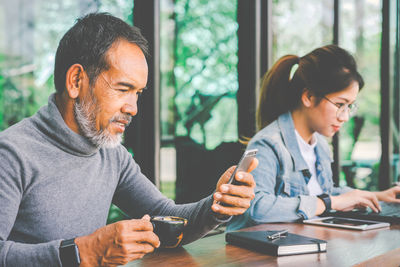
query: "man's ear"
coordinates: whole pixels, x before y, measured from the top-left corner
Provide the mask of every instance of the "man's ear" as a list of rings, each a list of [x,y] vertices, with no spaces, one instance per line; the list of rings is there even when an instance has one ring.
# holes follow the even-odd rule
[[[73,64],[68,70],[66,74],[66,84],[65,84],[67,92],[69,96],[69,97],[74,99],[78,97],[84,81],[83,81],[85,77],[85,73],[83,68],[82,65],[78,64]]]
[[[311,107],[313,104],[313,99],[314,97],[312,93],[306,88],[304,88],[301,96],[301,100],[302,102],[305,107]]]

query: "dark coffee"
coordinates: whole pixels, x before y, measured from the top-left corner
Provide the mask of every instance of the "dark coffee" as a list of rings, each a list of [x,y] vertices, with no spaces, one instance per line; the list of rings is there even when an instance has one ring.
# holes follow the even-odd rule
[[[177,247],[180,243],[183,237],[183,230],[187,223],[187,220],[183,218],[171,216],[153,216],[150,221],[152,222],[153,226],[153,230],[155,234],[159,237],[162,247],[172,248]]]

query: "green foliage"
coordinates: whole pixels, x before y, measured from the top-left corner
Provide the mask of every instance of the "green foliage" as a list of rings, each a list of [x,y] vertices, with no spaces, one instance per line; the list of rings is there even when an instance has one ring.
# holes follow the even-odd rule
[[[24,68],[30,69],[26,65],[18,68],[11,68],[7,67],[7,63],[14,60],[13,58],[2,56],[0,63],[0,130],[3,130],[16,123],[26,117],[33,115],[43,104],[47,98],[49,88],[43,87],[46,92],[44,96],[36,85],[34,81],[34,77],[31,71],[24,72]]]
[[[330,16],[333,15],[332,1],[328,0],[313,0],[303,1],[281,0],[274,0],[272,11],[272,63],[287,54],[292,54],[301,56],[320,46],[328,44],[332,42],[333,18]]]
[[[0,132],[3,128],[4,122],[4,90],[2,89],[4,86],[4,81],[5,81],[4,77],[0,74]]]
[[[378,163],[374,163],[370,168],[371,173],[366,176],[358,178],[357,176],[354,182],[355,182],[356,188],[372,191],[378,191],[379,189],[379,183],[378,185],[379,177],[379,168],[380,164]]]
[[[380,110],[380,68],[381,30],[381,8],[379,2],[365,2],[361,5],[357,1],[353,3],[345,6],[342,10],[341,15],[343,19],[340,38],[341,42],[341,46],[350,51],[355,57],[359,71],[363,77],[365,82],[365,87],[361,90],[357,100],[359,107],[358,115],[365,117],[365,124],[361,132],[359,140],[369,142],[380,142],[379,122]],[[349,149],[348,142],[343,142],[342,149],[346,155]],[[343,135],[343,139],[352,137]],[[348,128],[345,132],[351,134]]]
[[[170,199],[175,199],[175,181],[161,181],[161,184],[160,189],[164,195]]]
[[[176,0],[174,8],[175,36],[173,56],[174,62],[173,71],[165,73],[174,76],[168,81],[173,82],[174,92],[172,99],[173,109],[176,115],[170,123],[177,128],[169,127],[173,130],[172,135],[184,136],[188,135],[193,139],[211,150],[223,141],[237,141],[237,112],[235,94],[238,88],[237,75],[237,28],[236,13],[237,1]],[[191,105],[196,105],[195,100],[200,95],[198,114],[191,112]],[[225,131],[223,132],[216,125],[224,125]],[[212,99],[218,99],[214,103]]]

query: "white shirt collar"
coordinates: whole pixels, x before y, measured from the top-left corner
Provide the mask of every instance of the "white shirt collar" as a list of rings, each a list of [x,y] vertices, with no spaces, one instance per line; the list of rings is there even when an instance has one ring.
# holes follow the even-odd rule
[[[296,134],[297,141],[300,147],[300,151],[309,152],[314,152],[314,149],[317,143],[317,140],[314,134],[312,135],[311,140],[311,144],[307,143],[300,135],[297,131],[298,130],[295,130],[295,134]]]

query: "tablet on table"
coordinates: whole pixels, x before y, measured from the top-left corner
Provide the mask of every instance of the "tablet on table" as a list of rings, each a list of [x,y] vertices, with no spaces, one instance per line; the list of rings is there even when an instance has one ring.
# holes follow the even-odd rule
[[[308,224],[318,225],[325,226],[343,228],[357,230],[367,230],[381,228],[390,226],[390,224],[385,222],[372,221],[368,220],[364,220],[348,218],[334,217],[319,217],[311,219],[307,220],[304,220],[303,223]]]

